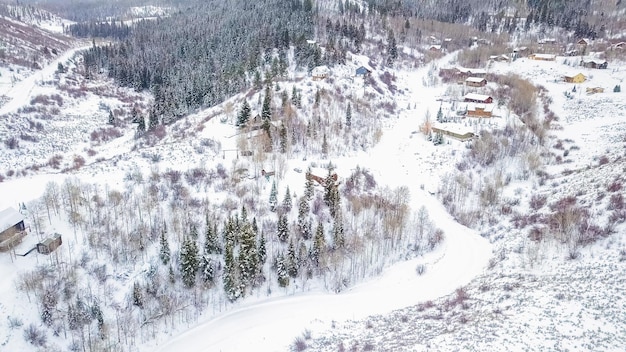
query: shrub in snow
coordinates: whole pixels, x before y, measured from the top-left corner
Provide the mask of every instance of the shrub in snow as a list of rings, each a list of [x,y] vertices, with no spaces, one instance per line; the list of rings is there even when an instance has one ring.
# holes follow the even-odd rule
[[[46,345],[47,339],[45,332],[37,328],[34,324],[30,324],[24,331],[24,336],[25,340],[35,346],[39,346],[41,347]]]
[[[416,271],[417,275],[420,276],[424,274],[426,269],[426,268],[424,264],[419,264],[418,266],[417,264]]]

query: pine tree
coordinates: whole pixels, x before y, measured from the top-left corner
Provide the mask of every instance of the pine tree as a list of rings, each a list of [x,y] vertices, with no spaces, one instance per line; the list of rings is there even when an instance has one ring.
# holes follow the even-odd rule
[[[262,271],[262,268],[265,263],[267,259],[266,240],[266,239],[263,233],[262,232],[259,238],[258,250],[259,266],[260,271]]]
[[[325,249],[325,238],[323,224],[320,222],[317,227],[313,241],[313,248],[311,254],[311,258],[313,263],[315,267],[319,267],[321,255]]]
[[[322,155],[326,158],[328,155],[328,143],[326,135],[326,133],[323,134],[322,147]]]
[[[136,282],[134,282],[133,287],[133,305],[143,308],[143,293],[140,285]]]
[[[225,247],[224,262],[225,267],[224,268],[223,280],[224,288],[227,298],[232,302],[238,299],[241,295],[238,264],[236,261],[233,253],[234,249],[231,242],[227,242]]]
[[[279,216],[279,218],[277,226],[277,238],[282,242],[286,242],[289,236],[288,224],[288,220],[286,214],[285,216],[284,214]]]
[[[195,224],[191,224],[190,227],[190,235],[193,240],[197,240],[198,236],[198,233],[197,228]]]
[[[443,114],[441,105],[440,104],[439,110],[438,110],[436,118],[437,122],[441,123],[444,122],[443,119]]]
[[[219,242],[217,225],[216,224],[212,226],[207,215],[206,219],[205,240],[204,250],[206,254],[222,254],[222,249]]]
[[[137,132],[139,135],[143,134],[146,130],[145,120],[143,116],[144,115],[140,115],[138,121]]]
[[[389,30],[388,35],[387,41],[388,47],[388,56],[389,54],[388,60],[390,64],[398,58],[398,54],[396,42],[393,30]]]
[[[262,121],[265,123],[266,121],[268,122],[272,119],[271,104],[272,100],[271,99],[271,91],[269,86],[266,86],[265,92],[265,96],[263,102],[261,116]]]
[[[343,229],[343,220],[342,215],[339,209],[334,219],[333,226],[333,245],[334,249],[338,249],[344,247],[345,243],[345,239]]]
[[[244,100],[244,101],[240,110],[238,114],[237,120],[237,124],[235,124],[239,127],[245,126],[249,120],[251,115],[251,109],[249,104],[247,100]]]
[[[110,110],[109,109],[108,124],[113,125],[115,124],[115,118],[112,111]]]
[[[240,269],[241,279],[240,284],[243,290],[247,287],[252,287],[256,286],[255,279],[258,272],[259,262],[258,254],[257,250],[256,237],[250,224],[247,222],[243,224],[241,232],[241,241],[238,260]]]
[[[310,210],[308,201],[305,197],[301,197],[299,201],[298,216],[298,229],[300,233],[305,240],[310,238],[309,217],[309,212]]]
[[[348,103],[346,113],[346,127],[349,128],[351,127],[352,113],[351,109],[351,105],[352,104]]]
[[[280,135],[280,152],[282,153],[286,153],[287,149],[287,128],[283,125],[285,124],[281,124]]]
[[[281,106],[284,108],[286,108],[289,102],[289,97],[286,91],[284,89],[281,93]],[[278,84],[277,85],[278,87]]]
[[[292,89],[291,100],[292,105],[299,107],[298,96],[298,92],[295,85],[294,85]]]
[[[170,262],[170,264],[168,270],[168,275],[170,283],[174,284],[175,282],[175,273],[173,267]]]
[[[313,200],[312,199],[314,192],[314,186],[312,177],[308,177],[308,175],[312,175],[311,170],[311,168],[309,167],[306,174],[307,175],[305,183],[304,197],[305,197],[307,201]]]
[[[273,181],[269,199],[269,203],[272,210],[275,209],[275,208],[277,204],[277,188],[276,183],[277,182]]]
[[[333,189],[337,186],[333,177],[332,168],[328,168],[328,172],[324,183],[324,197],[323,197],[325,204],[329,207],[331,207],[333,199],[332,200]]]
[[[299,268],[299,264],[297,258],[294,244],[292,239],[289,243],[287,253],[286,263],[288,274],[290,277],[295,278],[297,277]]]
[[[182,279],[185,286],[190,288],[194,286],[196,281],[196,276],[199,266],[198,253],[198,249],[196,243],[194,239],[190,237],[186,237],[183,242],[180,254],[180,260]]]
[[[621,87],[620,85],[616,85],[613,90],[613,92],[617,93],[621,92]]]
[[[285,195],[282,202],[282,208],[287,212],[291,211],[292,207],[292,200],[289,187],[288,185],[286,189]]]
[[[160,243],[160,252],[159,256],[163,264],[166,265],[170,262],[171,253],[167,239],[167,232],[165,224],[161,232]]]
[[[200,274],[202,281],[207,285],[211,285],[214,283],[215,275],[215,265],[209,254],[207,252],[201,256],[199,264]]]
[[[276,264],[277,280],[280,287],[285,287],[289,286],[290,280],[287,267],[284,256],[280,253],[276,260]]]

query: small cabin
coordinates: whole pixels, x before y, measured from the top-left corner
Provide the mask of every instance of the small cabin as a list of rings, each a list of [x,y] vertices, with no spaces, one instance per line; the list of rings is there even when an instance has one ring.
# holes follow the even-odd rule
[[[37,248],[38,253],[47,255],[51,253],[57,249],[62,243],[62,239],[61,234],[55,233],[52,237],[48,237],[43,241],[37,244],[36,248]]]
[[[493,116],[494,105],[492,104],[468,104],[467,109],[467,116],[472,117],[480,117],[489,118]]]
[[[582,83],[586,81],[586,77],[581,73],[579,73],[575,75],[565,75],[563,78],[565,82],[570,83]]]
[[[330,69],[326,66],[318,66],[312,69],[312,76],[313,80],[322,80],[328,77],[330,73]]]
[[[26,228],[24,222],[24,216],[13,208],[8,208],[0,212],[0,251],[7,251],[19,244],[26,235]]]
[[[586,46],[590,44],[590,40],[586,38],[583,38],[579,39],[576,43],[577,45],[582,46]]]
[[[494,55],[490,56],[490,61],[501,62],[509,62],[510,60],[509,56],[505,54],[501,54],[503,55]]]
[[[467,93],[463,98],[463,102],[478,103],[489,104],[493,103],[493,99],[491,96],[479,94],[471,93]]]
[[[588,87],[586,88],[586,92],[589,96],[590,95],[598,93],[604,93],[604,88],[602,87]]]
[[[486,86],[487,82],[488,81],[484,78],[478,77],[468,77],[465,81],[466,86],[475,87],[482,87]]]
[[[605,69],[608,67],[608,63],[606,60],[598,59],[584,59],[582,60],[581,61],[581,66],[584,66],[585,68],[600,69]]]
[[[449,136],[458,140],[463,141],[472,140],[470,139],[476,138],[476,134],[472,132],[466,131],[459,131],[451,129],[441,126],[442,127],[437,127],[433,126],[432,128],[432,132],[436,133],[440,133],[444,135]]]

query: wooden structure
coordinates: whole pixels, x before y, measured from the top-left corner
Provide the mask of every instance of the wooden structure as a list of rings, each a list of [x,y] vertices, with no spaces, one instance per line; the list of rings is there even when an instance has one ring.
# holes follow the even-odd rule
[[[600,87],[588,87],[586,88],[586,92],[589,96],[590,95],[598,93],[604,93],[604,88]]]
[[[494,105],[492,104],[468,104],[467,109],[467,113],[466,115],[470,117],[482,117],[489,118],[493,116]]]
[[[491,96],[479,94],[472,93],[468,93],[463,97],[463,101],[465,102],[478,103],[489,104],[493,103],[493,99]]]
[[[606,60],[598,59],[582,59],[580,64],[586,68],[599,69],[605,69],[608,67],[608,63]]]
[[[477,77],[469,77],[465,80],[465,84],[468,86],[473,87],[483,87],[487,84],[487,80],[485,78]]]
[[[263,169],[261,170],[261,174],[264,178],[265,177],[269,179],[270,176],[274,176],[275,175],[275,171],[270,171],[268,172]]]
[[[583,38],[579,39],[576,43],[577,45],[582,46],[586,46],[590,44],[590,40],[586,38]]]
[[[59,247],[62,243],[62,239],[61,234],[55,233],[52,237],[48,237],[43,241],[37,244],[36,246],[38,253],[47,255],[51,253]]]
[[[330,73],[330,69],[326,66],[318,66],[312,69],[312,76],[313,80],[322,80],[328,77]]]
[[[323,186],[326,186],[326,178],[321,177],[308,172],[305,175],[306,179],[315,181],[319,184]],[[336,173],[332,173],[334,174],[331,174],[331,178],[335,183],[338,179],[338,177]]]
[[[428,51],[435,52],[442,52],[442,46],[440,45],[431,45],[428,47]]]
[[[563,78],[565,82],[570,83],[581,83],[585,82],[586,78],[582,73],[579,73],[575,75],[565,75]]]
[[[512,53],[514,58],[519,58],[528,56],[530,53],[530,49],[527,47],[523,46],[521,47],[517,47],[513,49]]]
[[[27,233],[24,223],[24,216],[13,208],[8,208],[0,212],[0,251],[7,251],[13,248],[20,243]]]
[[[555,61],[556,57],[555,55],[551,54],[542,54],[536,53],[528,56],[530,59],[540,61]]]
[[[490,61],[501,62],[509,62],[510,60],[509,56],[505,55],[507,54],[504,54],[500,55],[494,55],[490,56]]]

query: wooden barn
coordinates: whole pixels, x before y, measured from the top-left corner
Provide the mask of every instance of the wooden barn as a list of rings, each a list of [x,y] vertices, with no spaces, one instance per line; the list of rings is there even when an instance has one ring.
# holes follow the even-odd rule
[[[575,75],[565,75],[563,78],[565,82],[570,83],[581,83],[585,82],[586,78],[582,73],[579,73]]]
[[[479,94],[471,93],[467,93],[463,98],[463,102],[478,103],[489,104],[493,103],[493,99],[491,96]]]
[[[61,234],[56,233],[51,237],[46,238],[43,242],[38,243],[36,247],[38,252],[38,253],[43,254],[47,254],[46,255],[51,253],[59,247],[62,243],[62,239]]]
[[[0,251],[7,251],[19,244],[26,235],[26,228],[24,224],[24,216],[13,208],[8,208],[0,212]]]
[[[479,77],[468,77],[465,81],[466,86],[475,87],[483,87],[487,84],[487,80],[485,78]]]
[[[328,77],[330,73],[330,69],[326,66],[318,66],[312,69],[312,76],[313,80],[322,80]]]

